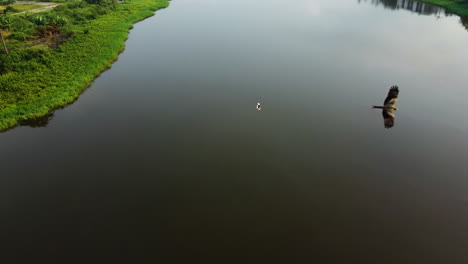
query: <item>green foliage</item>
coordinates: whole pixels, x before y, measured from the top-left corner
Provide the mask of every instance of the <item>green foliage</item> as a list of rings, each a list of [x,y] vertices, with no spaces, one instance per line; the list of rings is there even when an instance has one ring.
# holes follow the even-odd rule
[[[84,1],[80,1],[74,0],[76,1],[72,1],[68,3],[66,4],[68,5],[64,6],[62,5],[63,8],[74,9],[81,8],[85,8],[89,6],[90,5],[86,2]]]
[[[2,15],[1,17],[0,15],[0,29],[5,30],[9,30],[11,26],[12,22],[12,21],[11,17],[6,15]]]
[[[13,4],[17,1],[15,0],[0,0],[0,6],[8,5]]]
[[[52,17],[52,22],[56,24],[57,26],[61,27],[65,26],[68,22],[66,18],[62,15],[58,15],[53,18]]]
[[[45,50],[39,50],[29,49],[31,50],[18,51],[14,51],[8,55],[0,55],[0,73],[4,74],[9,73],[14,73],[31,71],[40,70],[44,69],[49,61],[46,55],[49,53]],[[15,90],[10,87],[3,87],[9,91]]]
[[[31,17],[30,21],[39,26],[41,25],[45,25],[47,22],[47,18],[42,15],[37,15],[33,17]]]
[[[15,13],[21,11],[11,6],[7,6],[9,7],[5,7],[7,8],[3,10],[4,15],[5,14],[10,13]]]
[[[32,17],[42,17],[43,22],[42,29],[38,32],[45,37],[50,36],[58,36],[51,39],[51,49],[44,45],[26,49],[15,49],[8,55],[0,53],[0,130],[16,125],[20,121],[45,115],[52,109],[62,106],[74,101],[79,95],[94,79],[99,73],[108,68],[124,48],[124,42],[133,23],[152,15],[155,10],[169,6],[168,0],[134,0],[124,4],[118,4],[115,9],[107,8],[102,12],[103,6],[76,1],[64,4],[62,8]],[[28,16],[18,15],[11,19],[10,25],[14,36],[21,39],[20,31],[24,31],[24,35],[34,32],[38,33],[37,29],[38,25]],[[55,21],[60,15],[67,21],[63,28]],[[96,19],[90,20],[85,17],[94,15]],[[75,10],[81,16],[74,17]],[[84,17],[84,20],[76,19]],[[66,44],[60,44],[66,40]]]
[[[115,7],[117,5],[117,1],[115,0],[85,0],[87,3],[94,4],[107,7]]]

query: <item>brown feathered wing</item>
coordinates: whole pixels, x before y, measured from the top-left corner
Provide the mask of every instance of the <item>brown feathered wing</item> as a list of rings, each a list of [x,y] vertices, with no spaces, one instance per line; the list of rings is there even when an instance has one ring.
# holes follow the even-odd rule
[[[392,86],[389,91],[388,95],[384,102],[384,104],[385,108],[382,110],[382,114],[384,119],[384,124],[385,128],[390,128],[394,126],[395,120],[395,116],[394,109],[392,108],[396,103],[398,100],[399,88],[396,86]]]

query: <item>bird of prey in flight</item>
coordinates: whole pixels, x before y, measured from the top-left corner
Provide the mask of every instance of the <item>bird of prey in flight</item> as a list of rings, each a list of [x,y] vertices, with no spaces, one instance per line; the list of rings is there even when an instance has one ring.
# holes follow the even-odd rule
[[[398,108],[394,107],[398,99],[399,90],[398,86],[392,86],[389,91],[388,95],[384,102],[384,106],[375,106],[374,104],[373,108],[375,108],[382,109],[382,113],[384,120],[384,124],[385,128],[390,128],[394,126],[395,119],[395,115],[394,111],[398,111]]]

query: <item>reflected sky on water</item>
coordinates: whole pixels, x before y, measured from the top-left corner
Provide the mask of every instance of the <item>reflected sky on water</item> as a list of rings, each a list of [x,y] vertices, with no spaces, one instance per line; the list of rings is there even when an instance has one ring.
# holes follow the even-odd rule
[[[259,263],[271,262],[296,263],[467,263],[468,231],[468,186],[466,102],[468,98],[468,34],[457,16],[419,15],[404,8],[392,9],[366,1],[322,0],[299,0],[288,3],[278,0],[239,1],[173,0],[170,7],[135,25],[129,36],[126,49],[108,71],[104,72],[76,102],[29,127],[18,127],[0,135],[0,160],[2,165],[0,181],[0,255],[10,263],[48,262],[53,263],[151,263]],[[398,120],[392,130],[382,126],[382,113],[371,108],[382,101],[391,85],[399,85]],[[256,102],[261,102],[262,111],[255,110]]]

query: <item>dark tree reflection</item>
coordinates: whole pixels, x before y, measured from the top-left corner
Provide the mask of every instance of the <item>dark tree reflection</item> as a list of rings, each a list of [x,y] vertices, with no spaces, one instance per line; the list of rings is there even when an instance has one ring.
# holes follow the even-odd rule
[[[440,16],[442,15],[447,16],[451,14],[447,12],[442,8],[432,5],[416,1],[408,0],[358,0],[359,3],[363,2],[367,2],[371,3],[375,5],[381,5],[385,8],[393,10],[405,9],[418,14],[425,15],[431,15]]]
[[[36,118],[25,120],[20,122],[19,125],[22,126],[27,126],[35,128],[44,127],[46,127],[51,119],[54,117],[54,113],[52,112],[44,116]]]
[[[377,6],[382,6],[387,9],[396,10],[404,9],[421,15],[434,15],[437,19],[443,16],[451,16],[452,14],[443,8],[429,4],[423,3],[418,1],[408,0],[356,0],[360,3],[370,3]],[[468,16],[460,17],[460,22],[467,31],[468,29]]]
[[[461,17],[461,21],[460,19],[461,24],[465,27],[466,30],[468,30],[468,16]]]

